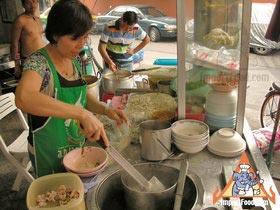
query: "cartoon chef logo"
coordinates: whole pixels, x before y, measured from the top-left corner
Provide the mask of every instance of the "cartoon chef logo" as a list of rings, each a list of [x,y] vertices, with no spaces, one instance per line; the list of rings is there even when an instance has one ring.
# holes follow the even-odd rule
[[[249,169],[252,167],[248,164],[240,164],[239,167],[242,170],[239,172],[233,172],[232,178],[234,182],[232,189],[232,196],[250,196],[259,195],[260,193],[260,188],[258,184],[258,179],[255,177],[253,172],[249,172]],[[261,178],[260,183],[261,184],[263,184],[263,180]]]
[[[266,199],[262,199],[264,202],[268,199],[275,204],[275,193],[270,186],[270,194],[265,190],[264,185],[264,179],[258,179],[257,174],[259,177],[259,172],[255,173],[251,166],[246,154],[246,152],[244,152],[241,157],[240,161],[233,173],[230,179],[222,191],[219,194],[219,190],[218,186],[213,194],[213,204],[219,201],[224,205],[225,201],[230,198],[241,198],[237,200],[242,206],[242,203],[245,199],[258,197],[263,198],[268,198]],[[222,200],[225,198],[226,200]]]

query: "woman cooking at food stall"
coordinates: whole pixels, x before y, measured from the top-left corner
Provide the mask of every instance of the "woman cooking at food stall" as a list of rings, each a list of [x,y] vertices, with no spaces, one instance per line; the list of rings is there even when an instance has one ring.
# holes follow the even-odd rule
[[[42,176],[52,173],[64,171],[62,159],[66,153],[75,148],[82,146],[86,138],[90,141],[95,141],[101,138],[108,147],[109,143],[103,125],[92,113],[93,112],[106,115],[120,124],[128,120],[121,110],[111,109],[106,107],[93,97],[86,93],[86,85],[81,75],[81,70],[76,58],[85,43],[88,36],[93,26],[91,15],[88,9],[81,3],[77,0],[59,0],[53,6],[49,14],[45,33],[47,38],[50,43],[45,47],[30,55],[26,61],[24,67],[24,73],[20,81],[16,91],[16,103],[17,107],[28,113],[28,118],[30,131],[28,139],[29,143],[28,147],[31,160],[38,176]]]

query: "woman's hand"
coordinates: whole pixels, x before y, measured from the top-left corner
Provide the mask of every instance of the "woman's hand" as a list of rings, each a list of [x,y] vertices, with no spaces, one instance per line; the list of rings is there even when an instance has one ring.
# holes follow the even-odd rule
[[[79,119],[81,126],[81,130],[82,132],[89,141],[96,141],[100,139],[102,137],[103,140],[106,146],[110,146],[109,141],[106,135],[103,124],[89,111],[88,110],[84,110],[84,112],[82,115],[81,119]]]
[[[128,118],[122,110],[116,109],[111,109],[106,107],[105,114],[106,115],[111,119],[116,121],[117,123],[117,125],[119,125],[125,122],[125,123],[129,124],[129,122]]]

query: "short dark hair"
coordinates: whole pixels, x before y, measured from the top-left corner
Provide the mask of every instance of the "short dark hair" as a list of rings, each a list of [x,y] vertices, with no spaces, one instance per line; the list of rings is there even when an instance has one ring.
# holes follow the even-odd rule
[[[138,18],[137,14],[133,11],[127,11],[124,13],[123,14],[122,18],[123,22],[127,23],[127,25],[132,25],[138,22]]]
[[[47,40],[52,44],[56,44],[57,42],[55,39],[56,36],[73,35],[74,38],[77,38],[83,35],[87,32],[94,26],[92,18],[90,12],[87,7],[78,0],[58,0],[52,7],[48,16],[45,32]]]
[[[23,6],[25,4],[26,0],[21,0]],[[40,0],[38,0],[38,1],[39,1]]]

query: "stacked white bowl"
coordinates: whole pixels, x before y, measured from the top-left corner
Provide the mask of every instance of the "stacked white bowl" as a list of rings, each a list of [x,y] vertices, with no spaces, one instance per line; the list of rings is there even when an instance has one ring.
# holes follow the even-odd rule
[[[209,129],[208,125],[203,122],[196,120],[184,119],[186,120],[180,120],[173,123],[171,127],[171,132],[173,141],[177,148],[182,151],[191,154],[197,153],[204,149],[208,143],[209,141]]]
[[[217,131],[211,136],[210,141],[207,147],[210,152],[219,156],[226,157],[233,157],[241,155],[246,149],[246,143],[239,133],[232,129],[228,128],[222,128]]]
[[[237,91],[235,90],[230,91],[226,92],[213,90],[211,91],[210,91],[206,98],[206,102],[205,106],[206,116],[205,122],[209,125],[210,131],[215,131],[221,128],[234,128],[236,124],[236,115],[237,95]]]

